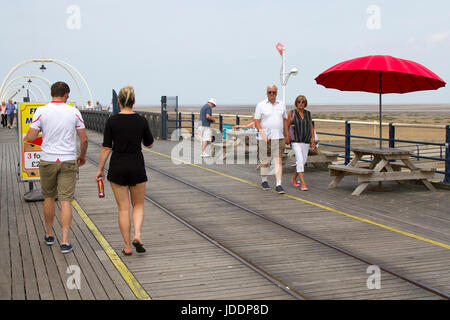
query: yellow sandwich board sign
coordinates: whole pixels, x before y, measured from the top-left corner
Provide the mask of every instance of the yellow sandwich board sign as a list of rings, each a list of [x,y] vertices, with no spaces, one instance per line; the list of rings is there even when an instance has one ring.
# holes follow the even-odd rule
[[[40,133],[38,138],[31,142],[25,142],[24,138],[29,129],[32,122],[33,116],[37,109],[38,108],[47,104],[48,103],[21,103],[17,113],[18,117],[17,122],[18,126],[19,156],[19,177],[21,181],[27,181],[40,180],[39,168],[41,151],[42,137],[42,133]],[[69,105],[73,106],[73,103],[66,103]]]

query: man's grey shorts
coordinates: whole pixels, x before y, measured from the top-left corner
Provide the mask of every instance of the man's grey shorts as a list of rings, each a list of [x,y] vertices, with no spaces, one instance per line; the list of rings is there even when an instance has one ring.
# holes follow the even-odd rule
[[[41,191],[44,198],[54,198],[57,194],[59,201],[72,201],[75,190],[76,178],[78,170],[78,166],[75,160],[60,162],[51,162],[40,160],[40,173]]]

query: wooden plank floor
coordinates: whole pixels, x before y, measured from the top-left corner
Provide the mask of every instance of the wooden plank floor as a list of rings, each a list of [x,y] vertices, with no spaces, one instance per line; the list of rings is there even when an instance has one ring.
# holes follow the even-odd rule
[[[263,192],[256,186],[234,181],[229,178],[196,167],[181,165],[175,165],[165,157],[146,151],[145,156],[149,163],[180,177],[252,208],[272,217],[309,232],[369,259],[374,260],[414,279],[422,281],[446,292],[450,291],[450,276],[448,268],[449,256],[448,246],[444,247],[407,236],[397,231],[415,232],[423,237],[428,237],[440,242],[448,236],[437,227],[433,230],[429,229],[428,215],[419,217],[425,227],[403,218],[399,224],[392,211],[390,219],[383,220],[386,200],[396,196],[396,191],[383,194],[384,200],[374,207],[370,207],[370,200],[366,206],[365,201],[356,203],[359,205],[358,211],[350,210],[345,206],[346,211],[352,215],[359,216],[359,220],[307,203],[298,199],[288,198],[272,193]],[[257,174],[252,166],[238,165],[201,165],[205,168],[210,168],[241,179],[258,182]],[[167,201],[175,211],[184,208],[192,195],[179,193],[174,197],[162,191],[159,199]],[[311,282],[309,290],[322,290],[314,297],[319,298],[337,298],[326,294],[330,284],[322,286],[318,285],[320,278]],[[158,141],[153,149],[169,156],[174,143]],[[338,199],[328,198],[328,192],[324,191],[316,202],[322,204],[328,200],[334,208],[343,204]],[[150,178],[150,190],[153,195],[162,188],[155,174],[150,172],[154,179]],[[445,208],[442,199],[443,193],[426,193],[434,201],[438,201],[437,207]],[[399,291],[390,293],[392,298],[410,298],[419,297]],[[371,212],[372,224],[362,220],[366,216],[360,214],[360,209]],[[412,193],[425,192],[421,188],[414,185],[403,186]],[[251,254],[255,246],[242,246],[242,255]],[[445,211],[434,210],[433,215],[445,218]],[[217,221],[217,217],[207,215],[203,218],[206,224],[210,220]],[[92,141],[101,141],[101,136],[92,134],[90,137]],[[285,184],[290,193],[301,193]],[[223,233],[225,226],[218,223],[216,227]],[[196,194],[196,202],[207,200]],[[302,261],[297,261],[295,266],[298,270],[302,265]],[[320,175],[324,178],[323,172],[317,171],[311,174]],[[263,232],[260,240],[269,241]],[[206,213],[199,209],[195,215],[200,215]],[[239,233],[238,228],[234,227],[233,233]],[[390,223],[379,226],[373,223]],[[320,180],[315,177],[314,182],[325,182]],[[311,183],[312,189],[315,190],[315,183]],[[219,204],[218,211],[224,209]],[[402,229],[392,230],[385,227]],[[241,220],[236,219],[240,227]]]
[[[292,169],[287,165],[283,183],[288,195],[282,196],[272,192],[263,192],[259,187],[259,177],[254,165],[175,165],[168,158],[146,150],[143,155],[150,164],[256,210],[269,217],[303,230],[445,292],[450,292],[449,213],[447,206],[450,192],[441,190],[432,194],[420,185],[388,185],[395,190],[388,192],[367,192],[357,199],[350,196],[356,181],[343,179],[338,189],[327,190],[328,172],[315,169],[306,172],[311,192],[301,192],[288,184]],[[17,139],[15,130],[0,129],[0,299],[136,299],[126,280],[119,272],[77,211],[73,210],[71,236],[74,252],[64,255],[60,254],[58,243],[49,248],[43,241],[44,229],[42,203],[27,203],[21,200],[29,185],[17,182]],[[146,201],[143,240],[148,250],[147,254],[124,257],[120,252],[123,245],[117,222],[117,209],[109,184],[105,182],[106,198],[98,199],[95,178],[96,166],[89,163],[80,169],[80,179],[77,185],[76,200],[142,288],[154,299],[292,299],[289,295]],[[364,273],[366,266],[279,228],[219,202],[214,202],[208,197],[148,170],[147,192],[200,227],[243,256],[297,288],[301,288],[308,297],[315,299],[426,299],[436,298],[391,276],[382,274],[382,291],[366,290],[365,281],[369,275]],[[76,265],[81,269],[81,290],[67,289],[67,266]],[[152,149],[168,156],[176,143],[158,140]],[[99,148],[91,144],[88,151],[97,161]],[[90,141],[102,141],[101,134],[89,132]],[[58,239],[60,234],[60,224],[56,218],[54,230]],[[215,210],[198,205],[202,202],[213,203]]]
[[[146,254],[140,255],[135,253],[130,257],[122,258],[127,266],[153,299],[291,299],[290,296],[230,256],[184,226],[151,204],[146,201],[145,206],[145,215],[142,233],[142,239],[148,251]],[[78,185],[77,197],[80,204],[85,210],[117,253],[123,248],[123,242],[117,223],[117,209],[109,183],[105,184],[106,198],[100,199],[91,195],[96,192],[96,184],[94,178],[96,171],[96,167],[89,162],[83,169]]]
[[[45,233],[42,206],[42,202],[34,202],[30,203],[23,201],[23,194],[28,191],[28,183],[19,183],[17,176],[18,150],[15,130],[8,130],[2,128],[0,132],[0,184],[1,188],[0,199],[0,299],[58,300],[103,299],[136,299],[128,286],[109,260],[103,258],[101,247],[93,237],[91,233],[74,211],[71,229],[71,241],[76,249],[71,253],[64,255],[59,252],[59,238],[61,231],[59,221],[58,208],[55,219],[54,232],[57,242],[52,246],[47,246],[42,239]],[[80,267],[81,285],[79,289],[70,289],[66,283],[71,275],[68,271],[69,266]]]
[[[43,242],[44,226],[42,203],[27,203],[22,200],[22,196],[27,190],[29,184],[17,182],[17,139],[15,130],[0,130],[0,170],[1,174],[0,217],[0,300],[19,299],[71,300],[112,299],[136,299],[128,283],[121,275],[78,213],[74,209],[70,241],[75,247],[71,253],[64,255],[59,252],[59,237],[61,232],[58,216],[55,220],[54,229],[57,243],[50,247]],[[123,243],[117,223],[117,209],[110,185],[106,184],[106,197],[102,199],[97,198],[97,186],[93,179],[97,168],[88,162],[81,170],[75,198],[122,260],[130,272],[153,299],[292,299],[292,297],[221,250],[186,228],[152,205],[146,203],[146,214],[143,231],[143,239],[148,250],[147,254],[125,257],[120,253]],[[66,282],[70,275],[67,271],[68,266],[78,266],[81,271],[81,290],[69,290]]]

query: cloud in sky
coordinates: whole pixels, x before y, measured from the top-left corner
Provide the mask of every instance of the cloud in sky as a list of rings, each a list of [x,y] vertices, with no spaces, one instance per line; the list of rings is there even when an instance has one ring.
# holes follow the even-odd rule
[[[449,43],[450,41],[450,31],[446,31],[448,32],[437,32],[431,35],[427,38],[427,42],[429,43],[436,44],[445,43]]]
[[[77,68],[86,79],[93,94],[93,99],[105,104],[111,100],[111,90],[130,84],[135,86],[138,104],[159,104],[161,95],[178,95],[181,104],[200,105],[212,95],[221,104],[253,104],[263,99],[266,85],[270,83],[279,84],[281,60],[275,46],[278,41],[287,47],[287,70],[294,66],[300,70],[299,75],[290,78],[287,87],[287,101],[293,101],[298,94],[305,94],[311,103],[376,103],[378,99],[372,94],[352,92],[348,93],[323,88],[315,83],[314,78],[324,70],[341,61],[370,54],[387,54],[419,62],[446,80],[450,79],[450,66],[448,61],[450,20],[447,13],[450,9],[449,0],[435,0],[430,4],[422,1],[350,0],[337,2],[325,0],[310,1],[230,0],[152,1],[84,0],[39,1],[19,0],[1,2],[0,9],[4,13],[0,33],[2,40],[0,79],[4,77],[14,65],[24,60],[42,56],[66,61]],[[436,91],[404,95],[386,95],[385,103],[431,102],[450,103],[450,89],[442,88]],[[66,73],[56,66],[47,65],[46,77],[52,81],[61,80],[72,81]],[[16,74],[37,73],[40,65],[27,65]],[[81,100],[73,83],[72,98]],[[83,100],[87,100],[87,93],[82,84]]]

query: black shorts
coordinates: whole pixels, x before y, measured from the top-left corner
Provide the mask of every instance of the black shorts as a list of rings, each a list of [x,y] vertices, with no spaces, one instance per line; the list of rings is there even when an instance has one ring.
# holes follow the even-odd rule
[[[135,153],[121,153],[113,152],[110,161],[108,173],[107,177],[108,181],[121,185],[126,186],[134,186],[140,183],[148,181],[146,174],[144,159],[142,153],[143,152]]]

